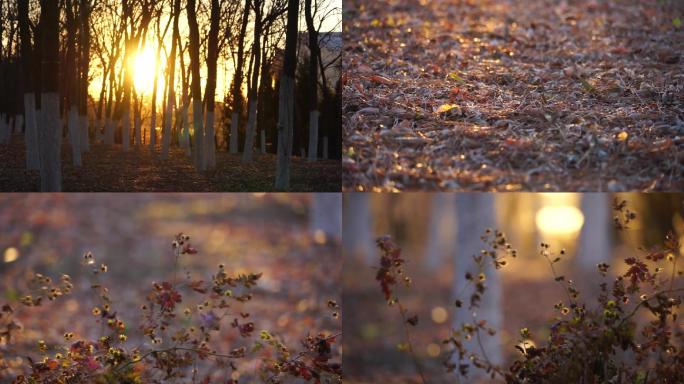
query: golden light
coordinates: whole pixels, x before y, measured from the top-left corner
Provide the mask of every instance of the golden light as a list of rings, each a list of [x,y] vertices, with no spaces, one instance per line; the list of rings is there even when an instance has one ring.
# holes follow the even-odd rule
[[[132,61],[134,76],[133,80],[135,88],[138,92],[147,94],[148,95],[152,93],[154,83],[155,71],[155,63],[157,59],[154,52],[150,46],[146,46],[143,50],[139,51],[135,56]]]
[[[434,307],[431,312],[431,317],[433,321],[434,322],[439,324],[443,323],[447,320],[448,316],[448,314],[445,308],[441,307],[437,306],[439,307]]]
[[[544,235],[571,235],[579,232],[583,225],[584,221],[584,217],[581,211],[576,206],[563,205],[558,206],[545,206],[538,211],[535,219],[537,227]]]
[[[317,229],[314,233],[314,239],[315,243],[321,245],[325,244],[327,239],[326,236],[325,232],[323,230]]]
[[[5,249],[4,256],[4,261],[5,263],[9,263],[13,262],[17,260],[19,256],[19,252],[16,248],[12,247]]]
[[[426,347],[426,351],[429,357],[436,357],[440,355],[441,349],[439,345],[435,343],[431,343]]]

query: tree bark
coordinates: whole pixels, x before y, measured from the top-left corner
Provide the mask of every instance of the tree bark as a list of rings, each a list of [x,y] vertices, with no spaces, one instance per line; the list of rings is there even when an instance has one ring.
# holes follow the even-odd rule
[[[577,256],[578,263],[582,272],[595,271],[597,264],[604,263],[610,263],[611,259],[611,225],[610,198],[608,194],[602,193],[584,193],[581,197],[581,207],[584,217],[584,224],[582,228],[579,240],[579,248]]]
[[[89,76],[90,54],[90,15],[92,6],[89,0],[81,0],[79,16],[80,16],[81,40],[80,83],[80,96],[79,109],[81,134],[80,139],[80,148],[82,152],[88,152],[90,148],[89,143],[88,112],[87,108],[88,98]]]
[[[309,106],[309,136],[308,161],[316,161],[318,154],[319,113],[318,106],[318,61],[319,51],[318,32],[314,25],[312,10],[313,5],[311,0],[305,0],[305,17],[308,33],[308,43],[310,52],[309,63]]]
[[[232,90],[233,98],[231,118],[230,139],[229,147],[230,153],[234,154],[238,152],[239,133],[239,119],[242,107],[242,82],[244,71],[244,47],[251,4],[251,0],[246,0],[244,7],[240,33],[238,37],[238,48],[236,70],[233,82],[233,88]]]
[[[473,290],[462,290],[467,283],[465,276],[466,272],[470,272],[476,279],[480,272],[472,256],[479,255],[483,245],[480,238],[487,228],[496,228],[494,205],[494,195],[486,193],[459,193],[455,196],[457,228],[456,236],[455,275],[453,288],[454,296],[461,294],[460,299],[466,304]],[[456,330],[460,328],[460,324],[465,323],[472,324],[480,320],[485,320],[488,327],[499,331],[502,325],[500,276],[496,271],[491,262],[487,262],[486,266],[482,272],[485,276],[486,291],[478,308],[470,310],[466,308],[458,308],[454,317]],[[498,333],[491,337],[485,332],[481,332],[481,341],[484,351],[492,364],[502,364],[501,342]],[[466,348],[479,352],[477,337],[465,343]],[[472,376],[474,380],[478,376]]]
[[[24,92],[25,131],[26,159],[26,167],[30,170],[38,170],[40,166],[38,147],[38,129],[36,119],[35,93],[36,87],[34,80],[35,69],[33,63],[34,49],[31,40],[31,34],[29,20],[29,0],[18,0],[18,7],[21,61],[23,70]]]
[[[196,146],[196,167],[198,171],[202,171],[206,170],[206,163],[204,149],[203,109],[200,77],[199,30],[196,15],[196,0],[187,0],[187,15],[190,41],[189,39],[190,64],[192,76],[191,90],[193,101],[193,116],[194,134]]]
[[[71,143],[73,164],[77,167],[81,166],[81,156],[80,139],[81,133],[79,113],[79,75],[78,68],[76,64],[77,54],[76,41],[78,30],[78,26],[72,0],[65,0],[67,38],[66,63],[66,78],[68,90],[67,92],[68,108],[68,130],[70,145]]]
[[[211,0],[210,30],[209,30],[207,54],[207,79],[205,91],[205,102],[207,111],[205,124],[206,130],[205,140],[206,158],[206,166],[209,170],[215,168],[216,163],[215,152],[215,131],[214,127],[215,109],[215,98],[217,75],[218,47],[218,39],[220,15],[220,4],[218,0]]]
[[[167,102],[164,114],[164,123],[162,131],[162,150],[161,159],[167,159],[168,155],[171,137],[172,113],[173,102],[175,98],[174,83],[176,56],[176,50],[179,43],[179,28],[180,6],[180,0],[174,0],[173,9],[174,7],[173,16],[173,30],[172,45],[168,60],[167,87]]]
[[[253,159],[253,150],[255,135],[257,117],[258,97],[258,83],[261,60],[261,42],[263,22],[262,20],[263,0],[255,0],[255,6],[254,39],[252,51],[254,59],[251,76],[251,83],[249,87],[248,106],[248,117],[242,161],[249,164]]]
[[[41,0],[40,30],[41,42],[41,88],[39,142],[40,154],[41,192],[61,192],[61,124],[59,102],[59,9],[57,1],[51,0]]]
[[[338,241],[342,239],[342,195],[339,193],[317,193],[313,195],[313,199],[310,211],[310,225],[313,232],[322,231],[328,238],[332,237]]]
[[[432,196],[432,204],[429,222],[426,248],[425,253],[425,263],[428,270],[432,271],[436,271],[448,264],[448,258],[444,257],[454,251],[454,239],[453,234],[455,230],[454,210],[453,199],[451,199],[449,194],[443,194],[439,193]]]
[[[281,77],[279,101],[278,130],[278,144],[276,178],[275,183],[275,188],[279,190],[285,190],[289,188],[291,154],[294,117],[294,80],[296,64],[296,51],[298,28],[298,20],[299,0],[288,0],[288,8],[286,42],[283,72]]]
[[[345,253],[352,257],[361,259],[369,265],[373,265],[375,259],[373,221],[370,209],[370,194],[366,193],[350,193],[344,195],[343,214],[343,248]]]

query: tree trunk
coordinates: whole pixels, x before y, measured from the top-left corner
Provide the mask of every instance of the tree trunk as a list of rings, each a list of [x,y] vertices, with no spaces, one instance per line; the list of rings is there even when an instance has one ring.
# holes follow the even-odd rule
[[[487,262],[483,271],[485,278],[486,291],[482,298],[479,308],[466,309],[472,289],[462,289],[468,284],[464,274],[469,271],[476,279],[480,272],[472,256],[479,255],[483,245],[481,238],[487,228],[496,228],[494,205],[494,195],[487,193],[457,193],[455,197],[457,227],[456,236],[455,273],[453,289],[454,296],[461,294],[458,298],[464,302],[464,308],[456,308],[454,329],[460,329],[461,324],[466,323],[473,324],[480,320],[486,320],[487,327],[500,330],[502,325],[500,277],[491,262]],[[499,334],[491,336],[485,332],[479,331],[483,348],[490,361],[495,364],[502,364],[501,344]],[[479,352],[477,337],[465,343],[466,348]],[[472,378],[479,377],[471,372]]]
[[[364,260],[368,265],[372,265],[375,258],[373,221],[370,209],[370,194],[366,193],[350,193],[344,195],[343,214],[343,247],[344,251],[348,256]]]
[[[243,163],[250,163],[253,159],[253,150],[256,131],[258,100],[258,83],[261,64],[261,43],[263,23],[261,14],[263,5],[263,1],[255,1],[255,11],[254,32],[252,54],[254,60],[252,64],[251,79],[248,95],[248,118],[245,137],[245,144],[243,150]]]
[[[597,264],[611,262],[611,225],[610,198],[608,194],[602,193],[585,193],[581,195],[581,207],[584,217],[584,224],[581,231],[577,256],[577,260],[582,273],[591,272],[595,272]]]
[[[174,86],[174,82],[176,58],[176,50],[179,43],[179,27],[180,5],[180,0],[174,0],[173,23],[173,28],[172,45],[168,60],[167,87],[167,102],[164,117],[164,124],[162,130],[162,150],[161,159],[167,159],[168,157],[171,136],[172,114],[173,103],[175,98]]]
[[[342,195],[339,193],[317,193],[313,195],[313,199],[310,211],[310,225],[313,232],[321,231],[325,234],[327,238],[331,237],[337,239],[338,241],[342,239]]]
[[[205,127],[206,127],[205,143],[206,155],[206,165],[208,169],[214,169],[216,164],[215,151],[215,132],[214,128],[215,108],[215,98],[217,75],[218,45],[219,22],[220,16],[220,5],[218,0],[211,0],[211,5],[210,28],[208,40],[207,69],[207,79],[205,93],[205,102],[207,110]]]
[[[202,171],[206,170],[206,164],[204,148],[203,111],[200,75],[199,32],[196,14],[196,0],[187,0],[187,12],[190,40],[189,39],[190,64],[192,76],[191,90],[193,101],[193,118],[194,134],[196,146],[196,167],[198,171]]]
[[[133,119],[134,123],[134,145],[139,147],[142,143],[142,133],[141,128],[142,120],[141,116],[142,100],[142,96],[138,92],[134,92],[134,115]]]
[[[89,143],[88,114],[87,108],[89,80],[90,48],[90,15],[91,9],[90,0],[81,0],[80,7],[81,46],[80,79],[80,100],[79,104],[80,126],[81,137],[80,138],[80,148],[82,152],[88,152],[90,148]]]
[[[296,64],[296,51],[298,28],[298,20],[299,0],[288,0],[288,10],[285,54],[282,74],[280,84],[278,126],[278,140],[277,163],[275,189],[284,190],[289,189],[290,167],[292,142],[294,118],[294,80]]]
[[[81,166],[81,156],[80,139],[81,135],[80,120],[78,112],[79,104],[79,74],[76,62],[77,54],[76,41],[78,30],[73,4],[71,0],[66,0],[65,4],[66,14],[67,41],[66,62],[66,78],[68,90],[67,94],[68,106],[68,130],[70,145],[71,143],[73,164],[77,167]]]
[[[238,48],[236,70],[233,82],[233,87],[232,91],[233,97],[233,101],[231,118],[230,139],[229,148],[230,146],[230,153],[234,154],[238,152],[239,133],[239,119],[242,107],[242,82],[244,71],[244,47],[251,4],[252,0],[246,0],[245,2],[241,24],[240,33],[238,37]]]
[[[316,161],[318,154],[319,113],[318,106],[318,59],[319,51],[318,32],[314,25],[312,10],[312,0],[305,0],[305,17],[308,33],[308,41],[310,53],[309,64],[309,96],[309,134],[308,161]]]
[[[41,81],[40,120],[39,138],[41,185],[41,192],[61,192],[61,125],[59,99],[59,10],[57,1],[51,0],[41,0],[40,29],[41,45]]]
[[[429,222],[425,255],[425,263],[428,270],[432,271],[436,271],[448,264],[448,259],[445,255],[450,255],[454,249],[454,239],[453,234],[455,230],[454,209],[453,200],[449,194],[439,193],[432,195],[432,204]]]
[[[23,70],[24,92],[25,131],[26,161],[26,167],[30,170],[38,170],[40,166],[38,147],[38,129],[36,119],[36,113],[35,96],[36,84],[34,80],[34,75],[35,71],[33,58],[34,54],[34,50],[31,40],[31,35],[29,19],[29,0],[18,0],[18,7],[21,59],[21,63]]]

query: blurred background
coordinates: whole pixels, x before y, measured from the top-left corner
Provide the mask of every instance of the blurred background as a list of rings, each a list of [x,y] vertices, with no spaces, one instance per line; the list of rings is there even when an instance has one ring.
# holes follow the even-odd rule
[[[468,193],[446,194],[429,193],[367,194],[345,194],[343,203],[344,231],[343,248],[345,263],[343,283],[345,349],[344,368],[349,383],[397,382],[406,383],[420,382],[408,353],[400,351],[398,345],[405,341],[402,323],[396,307],[388,307],[374,278],[380,255],[373,241],[379,235],[390,234],[403,250],[402,255],[409,260],[404,269],[413,280],[411,288],[400,287],[398,295],[410,314],[417,313],[420,321],[412,331],[415,351],[423,362],[429,383],[455,382],[455,374],[447,374],[442,364],[445,358],[444,346],[440,342],[449,335],[450,327],[461,319],[463,309],[457,312],[454,303],[464,284],[464,272],[474,268],[472,257],[485,247],[480,238],[486,228],[498,229],[504,232],[519,255],[499,271],[488,271],[486,278],[488,290],[478,316],[501,331],[495,336],[482,341],[491,360],[508,366],[518,353],[514,348],[521,328],[528,327],[537,341],[543,341],[548,334],[543,328],[558,314],[552,306],[564,298],[562,289],[555,283],[547,260],[539,254],[540,242],[548,243],[556,254],[564,247],[567,253],[555,267],[559,275],[573,279],[590,306],[597,303],[593,298],[600,282],[625,272],[623,258],[641,254],[638,246],[651,247],[662,244],[666,233],[671,231],[684,242],[683,194],[514,193],[486,194]],[[613,199],[627,200],[629,209],[637,212],[637,219],[631,223],[628,230],[619,232],[613,229]],[[597,265],[603,261],[612,265],[609,276],[603,279],[597,272]]]
[[[8,344],[0,340],[0,356],[4,356],[8,369],[0,369],[0,382],[19,373],[22,365],[26,367],[26,355],[38,360],[37,340],[44,340],[49,345],[62,341],[64,332],[74,332],[77,336],[98,337],[101,329],[95,323],[90,311],[100,301],[90,290],[91,274],[81,264],[85,251],[92,251],[98,267],[101,263],[108,264],[108,272],[99,277],[101,283],[108,287],[119,316],[133,324],[138,324],[141,306],[154,281],[173,280],[175,258],[171,245],[175,235],[182,232],[190,236],[198,254],[180,256],[179,277],[187,271],[197,279],[209,280],[219,264],[224,264],[228,275],[253,272],[264,274],[254,292],[254,299],[245,306],[255,324],[256,340],[260,329],[268,329],[281,337],[290,348],[300,349],[300,340],[309,334],[336,333],[341,329],[340,320],[327,305],[328,300],[341,300],[341,193],[303,194],[140,194],[0,194],[0,288],[2,303],[8,302],[17,309],[16,316],[24,329]],[[74,283],[74,293],[36,308],[23,308],[17,301],[27,290],[26,284],[36,271],[57,280],[62,273],[70,274]],[[237,337],[222,339],[227,344],[214,347],[219,351],[228,351],[247,342]],[[143,339],[135,326],[130,330],[128,342],[137,346]],[[256,372],[255,362],[243,361],[248,367],[240,371]],[[235,333],[227,322],[221,332]]]

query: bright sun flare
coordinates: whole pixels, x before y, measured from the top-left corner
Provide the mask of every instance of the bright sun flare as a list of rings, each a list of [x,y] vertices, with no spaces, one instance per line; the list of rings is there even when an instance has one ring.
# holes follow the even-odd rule
[[[134,80],[134,86],[137,91],[149,95],[153,91],[155,63],[156,58],[154,53],[150,47],[146,47],[136,55],[133,60]]]

